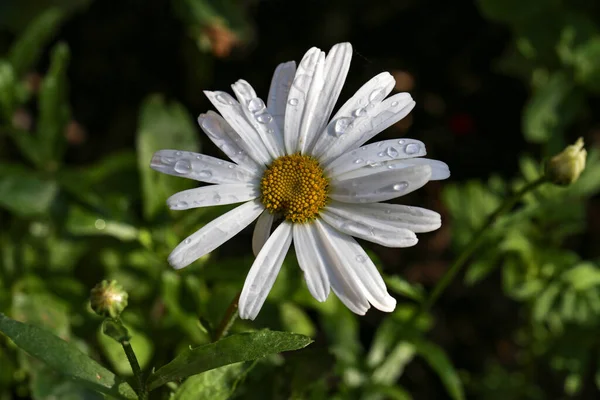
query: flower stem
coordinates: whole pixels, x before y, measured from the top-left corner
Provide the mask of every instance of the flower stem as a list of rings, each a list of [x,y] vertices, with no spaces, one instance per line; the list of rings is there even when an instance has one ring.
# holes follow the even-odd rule
[[[488,217],[486,221],[472,236],[470,241],[464,249],[433,289],[427,299],[421,303],[420,307],[414,312],[409,320],[409,325],[413,325],[420,315],[430,310],[440,296],[466,264],[469,259],[478,248],[484,240],[486,231],[496,222],[497,218],[508,211],[527,193],[535,189],[542,184],[548,182],[547,177],[543,176],[538,179],[527,184],[508,198]]]
[[[132,347],[128,340],[122,340],[121,344],[124,350],[138,384],[138,395],[140,400],[146,400],[148,397],[148,393],[144,381],[142,372],[139,363]]]
[[[232,301],[226,311],[225,314],[213,336],[213,341],[217,341],[227,334],[227,333],[233,324],[238,315],[238,304],[241,293],[240,291]]]

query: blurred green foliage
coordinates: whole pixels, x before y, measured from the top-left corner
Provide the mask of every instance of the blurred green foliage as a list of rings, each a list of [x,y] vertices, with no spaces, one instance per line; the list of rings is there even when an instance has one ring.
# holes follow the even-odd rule
[[[517,323],[512,339],[518,348],[515,365],[509,368],[490,358],[487,369],[477,372],[458,371],[443,346],[432,341],[430,334],[438,319],[426,312],[413,321],[414,312],[427,296],[425,288],[396,275],[384,277],[390,290],[400,298],[397,310],[371,326],[373,338],[365,339],[363,322],[333,297],[319,304],[307,292],[294,257],[288,258],[258,320],[254,323],[237,321],[232,335],[212,344],[212,337],[232,299],[240,289],[253,258],[248,253],[213,252],[182,272],[169,269],[166,256],[182,239],[229,207],[217,207],[177,213],[166,210],[165,199],[175,192],[191,187],[191,182],[156,173],[147,166],[154,151],[166,148],[200,151],[200,133],[188,109],[160,93],[148,96],[139,108],[135,150],[104,154],[97,162],[74,166],[64,161],[68,143],[66,133],[72,121],[67,70],[71,57],[68,44],[56,40],[56,32],[90,1],[27,1],[22,1],[17,12],[0,2],[0,26],[18,34],[7,52],[0,57],[0,157],[0,313],[0,352],[0,399],[97,399],[103,393],[116,398],[136,398],[131,368],[120,343],[101,333],[102,319],[90,312],[88,290],[101,279],[116,279],[129,292],[129,306],[121,316],[142,369],[148,374],[155,398],[192,399],[263,398],[366,399],[413,399],[402,378],[411,363],[419,363],[439,377],[438,383],[452,400],[466,399],[467,394],[486,399],[543,399],[545,388],[539,385],[548,369],[561,378],[564,395],[577,395],[590,375],[600,386],[600,348],[597,337],[600,308],[600,269],[597,260],[584,259],[570,243],[586,228],[586,202],[600,190],[600,154],[591,150],[586,171],[572,188],[541,187],[490,229],[463,277],[469,287],[500,275],[504,295],[518,303]],[[531,87],[531,96],[522,114],[523,135],[543,157],[555,153],[570,141],[568,131],[586,112],[586,99],[600,91],[600,30],[584,4],[553,0],[517,1],[477,0],[482,14],[511,30],[514,44],[499,61],[500,68],[521,78]],[[514,191],[541,176],[541,161],[523,153],[520,174],[512,178],[495,175],[487,180],[447,184],[442,197],[450,215],[454,255],[461,251],[490,214]],[[224,57],[235,44],[251,40],[254,34],[248,12],[236,1],[172,0],[172,10],[200,50]],[[37,68],[46,53],[49,61],[39,85],[33,85],[27,75]],[[281,355],[280,351],[302,349]]]

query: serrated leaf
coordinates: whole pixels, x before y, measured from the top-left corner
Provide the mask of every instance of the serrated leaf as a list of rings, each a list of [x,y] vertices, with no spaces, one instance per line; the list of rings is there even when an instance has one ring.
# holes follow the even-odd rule
[[[34,67],[43,51],[45,46],[54,36],[64,18],[64,12],[57,8],[50,8],[44,11],[31,22],[17,40],[12,46],[8,55],[8,58],[18,76],[22,75]]]
[[[39,179],[33,171],[29,171],[19,166],[5,165],[0,165],[0,206],[20,216],[26,217],[38,214],[47,213],[58,191],[58,187],[55,181]]]
[[[44,329],[16,321],[0,313],[0,331],[10,338],[20,348],[34,357],[46,363],[49,367],[81,384],[103,393],[123,399],[138,399],[130,385],[86,355],[73,345],[68,343]]]
[[[464,400],[465,396],[463,386],[458,374],[442,348],[430,342],[419,339],[412,342],[416,351],[438,375],[451,398],[455,400]]]
[[[226,400],[230,398],[234,392],[238,383],[244,378],[249,369],[244,363],[236,363],[211,370],[188,378],[178,389],[171,400],[194,400],[199,399]]]
[[[159,369],[149,377],[148,384],[150,391],[168,382],[181,379],[229,364],[261,358],[267,355],[288,351],[301,349],[312,343],[312,339],[302,335],[284,332],[270,331],[261,331],[231,335],[216,342],[197,347],[183,352],[172,361]]]
[[[199,151],[200,145],[197,132],[190,116],[183,106],[176,102],[166,103],[161,96],[155,95],[147,98],[142,105],[140,111],[137,138],[138,167],[140,172],[142,183],[143,205],[144,214],[147,219],[153,218],[160,210],[165,208],[166,199],[177,192],[194,186],[193,181],[181,178],[168,176],[152,170],[149,165],[154,152],[163,149],[177,149],[194,152]]]

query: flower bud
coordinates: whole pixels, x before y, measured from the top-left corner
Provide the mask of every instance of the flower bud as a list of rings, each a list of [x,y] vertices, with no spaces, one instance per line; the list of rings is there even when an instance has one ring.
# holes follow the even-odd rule
[[[579,138],[573,145],[569,145],[560,153],[553,157],[546,163],[545,172],[550,181],[558,185],[563,185],[565,186],[574,183],[579,177],[585,167],[587,153],[584,147],[584,143],[582,138]]]
[[[127,305],[128,295],[121,286],[115,281],[108,281],[104,280],[92,289],[90,295],[90,299],[91,307],[96,314],[107,317],[117,318],[125,308]]]

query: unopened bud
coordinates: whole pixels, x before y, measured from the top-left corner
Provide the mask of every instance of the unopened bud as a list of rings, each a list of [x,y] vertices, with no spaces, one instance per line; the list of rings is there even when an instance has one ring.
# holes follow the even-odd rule
[[[90,299],[91,307],[95,313],[102,316],[115,318],[119,316],[126,307],[128,303],[128,295],[121,286],[115,281],[108,281],[104,280],[92,289],[90,295]]]
[[[587,153],[584,147],[584,142],[582,138],[579,138],[573,145],[569,145],[560,153],[550,159],[546,165],[546,176],[555,184],[565,186],[574,183],[578,179],[585,167]]]

